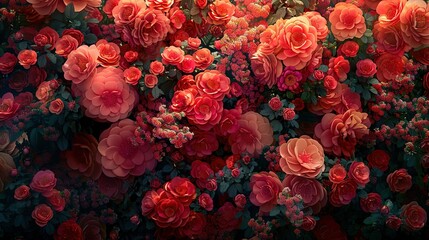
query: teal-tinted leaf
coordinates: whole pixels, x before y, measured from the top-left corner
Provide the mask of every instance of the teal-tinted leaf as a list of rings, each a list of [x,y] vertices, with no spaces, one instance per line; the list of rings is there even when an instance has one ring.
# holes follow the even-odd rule
[[[281,132],[283,129],[283,127],[281,122],[277,120],[275,120],[271,122],[272,127],[274,132]]]
[[[229,186],[229,183],[225,182],[221,182],[219,187],[219,191],[222,193],[225,193],[227,190]]]
[[[85,38],[85,43],[90,44],[88,45],[96,43],[98,39],[96,35],[94,34],[86,34],[84,40]]]
[[[77,13],[76,13],[74,9],[74,5],[70,3],[70,4],[67,5],[65,9],[64,13],[66,17],[66,18],[70,19],[74,19],[79,14]]]
[[[372,97],[371,96],[369,91],[365,89],[362,93],[363,95],[364,100],[368,100]]]
[[[280,213],[280,208],[278,207],[276,207],[272,209],[269,214],[271,214],[269,215],[273,217],[279,215]]]
[[[157,87],[159,86],[155,86],[152,90],[151,92],[153,96],[155,99],[159,97],[163,94],[163,91],[162,90]]]
[[[327,65],[321,65],[319,68],[320,71],[327,72],[329,69]]]
[[[40,55],[38,58],[37,63],[40,68],[44,68],[46,66],[47,62],[46,55]]]
[[[28,43],[24,41],[19,43],[18,44],[18,49],[21,50],[27,49],[28,45]]]
[[[54,64],[56,64],[57,60],[56,56],[52,53],[50,52],[48,52],[47,55],[48,59]]]
[[[62,136],[58,139],[57,143],[57,147],[58,145],[59,150],[63,151],[67,150],[68,146],[68,144],[69,144],[67,139],[63,136]]]

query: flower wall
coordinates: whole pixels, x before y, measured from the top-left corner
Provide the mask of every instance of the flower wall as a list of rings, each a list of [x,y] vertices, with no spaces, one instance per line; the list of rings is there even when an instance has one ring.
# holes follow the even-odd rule
[[[429,4],[424,0],[360,0],[343,2],[322,0],[136,0],[0,0],[0,239],[7,239],[281,239],[429,239],[429,230],[427,226],[429,150]]]

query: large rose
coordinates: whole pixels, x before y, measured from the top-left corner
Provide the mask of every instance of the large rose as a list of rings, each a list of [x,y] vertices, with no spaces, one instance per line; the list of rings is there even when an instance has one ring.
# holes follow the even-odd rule
[[[261,172],[259,173],[253,174],[250,180],[250,187],[252,191],[249,197],[251,203],[255,205],[260,207],[259,210],[266,213],[270,212],[277,204],[277,199],[279,194],[282,190],[282,185],[277,175],[273,172]]]
[[[311,24],[308,18],[303,16],[298,17],[294,17],[286,21],[283,28],[281,28],[278,36],[279,40],[279,44],[281,48],[280,52],[277,54],[277,58],[283,61],[284,65],[290,67],[294,67],[298,70],[303,69],[311,59],[313,53],[317,48],[317,29],[313,26]]]
[[[412,176],[408,174],[407,170],[405,169],[399,169],[388,175],[386,180],[388,184],[391,191],[396,192],[404,193],[409,190],[412,186]]]
[[[213,99],[219,101],[223,100],[224,96],[229,93],[230,89],[230,79],[226,76],[217,70],[207,70],[200,73],[195,76],[196,85],[199,92],[201,96],[208,96]]]
[[[108,41],[104,39],[100,39],[96,44],[97,48],[99,51],[98,62],[104,67],[112,66],[116,67],[119,65],[120,55],[120,50],[119,46],[115,43],[111,42],[106,42]]]
[[[187,206],[189,206],[196,197],[196,190],[195,185],[192,184],[187,178],[175,177],[170,181],[165,184],[164,187],[165,190],[170,193],[183,204]]]
[[[325,167],[324,160],[324,152],[322,146],[315,140],[309,137],[304,135],[299,138],[294,138],[289,140],[285,143],[281,144],[279,148],[279,152],[281,157],[280,162],[280,166],[285,173],[308,178],[313,178],[317,177],[320,173],[324,171]]]
[[[235,6],[228,0],[215,0],[209,7],[210,9],[208,13],[208,17],[210,18],[206,19],[211,23],[217,25],[223,25],[229,22],[230,18],[231,19],[235,12]]]
[[[331,204],[336,207],[340,207],[349,204],[356,196],[357,184],[351,179],[345,179],[345,180],[339,183],[335,184],[333,184],[331,193],[330,194],[329,199]]]
[[[73,220],[70,219],[60,224],[57,229],[54,235],[54,239],[57,240],[71,239],[76,240],[83,240],[84,238],[83,231],[81,227]]]
[[[407,1],[405,0],[383,0],[376,6],[376,11],[379,16],[378,18],[378,22],[384,27],[392,26],[397,25],[400,21],[400,16],[404,6],[405,5]]]
[[[414,230],[418,230],[422,229],[425,225],[427,220],[427,214],[425,210],[416,202],[412,202],[403,206],[401,209],[401,218],[404,219],[406,225],[409,229]]]
[[[93,118],[99,121],[106,121],[115,122],[121,119],[123,119],[130,115],[130,114],[138,100],[138,98],[136,90],[126,83],[123,78],[123,71],[117,68],[109,67],[107,68],[99,68],[93,78],[92,78],[84,84],[81,84],[72,88],[80,98],[80,102],[85,110],[85,115],[91,118]]]
[[[273,141],[273,131],[268,119],[264,117],[258,113],[250,111],[242,115],[238,122],[239,126],[240,126],[238,130],[229,136],[228,141],[231,146],[233,154],[240,154],[245,152],[256,155],[262,153],[263,147],[270,145]]]
[[[78,48],[69,54],[67,60],[62,67],[64,74],[64,78],[71,81],[75,84],[78,84],[90,78],[96,73],[97,59],[99,55],[99,51],[95,45],[87,46],[88,45],[83,45]]]
[[[327,192],[320,182],[316,180],[293,175],[287,175],[285,179],[283,180],[282,184],[284,187],[288,187],[291,191],[290,193],[293,195],[299,194],[302,198],[304,203],[304,207],[309,207],[312,209],[314,214],[316,214],[326,205],[327,201]]]
[[[187,238],[190,239],[205,239],[207,234],[205,230],[206,230],[207,221],[206,218],[207,218],[205,214],[198,212],[194,212],[193,210],[190,214],[189,219],[187,223],[184,227],[180,228],[179,230],[182,236]]]
[[[405,42],[402,36],[402,31],[398,25],[392,26],[388,26],[384,27],[379,22],[374,25],[373,31],[374,37],[377,41],[376,40],[377,48],[381,51],[387,52],[398,55],[403,55],[404,52],[410,49],[409,45]]]
[[[388,82],[396,79],[396,77],[402,74],[405,69],[405,65],[404,61],[402,57],[395,54],[389,53],[385,53],[378,57],[376,61],[377,69],[377,73],[376,75],[378,80],[382,82]]]
[[[307,17],[310,21],[311,25],[315,27],[317,30],[317,36],[318,40],[325,40],[328,35],[329,31],[327,24],[327,20],[318,12],[314,11],[307,11],[309,12],[305,12],[303,16]]]
[[[0,100],[0,122],[3,121],[7,120],[13,117],[14,117],[20,106],[15,100],[13,94],[8,92],[9,93],[5,93]]]
[[[400,15],[400,26],[402,31],[402,35],[404,39],[407,44],[414,48],[429,44],[429,5],[425,1],[421,0],[410,0],[405,3],[405,5]]]
[[[100,141],[98,146],[98,150],[101,155],[101,159],[102,169],[105,175],[109,177],[115,177],[140,176],[147,170],[152,171],[158,163],[154,157],[152,146],[148,141],[141,144],[136,141],[134,133],[137,127],[133,121],[129,119],[125,119],[117,123],[113,124],[109,128],[101,133],[100,137]]]
[[[267,85],[271,89],[277,82],[277,80],[281,75],[283,71],[283,65],[281,61],[278,61],[274,54],[265,54],[259,50],[252,56],[251,61],[251,67],[256,78],[261,85]]]
[[[337,156],[351,157],[357,144],[357,141],[361,139],[369,133],[369,129],[370,123],[367,114],[359,112],[353,109],[351,109],[342,114],[337,115],[333,114],[325,114],[321,122],[315,128],[315,137],[320,140],[320,142],[326,152],[331,153]]]
[[[347,39],[359,38],[362,37],[366,30],[365,19],[364,19],[362,10],[355,5],[351,3],[340,2],[335,5],[334,9],[329,16],[329,20],[331,24],[331,31],[336,39],[340,41],[343,41]]]
[[[54,11],[58,9],[61,12],[63,12],[65,8],[65,4],[64,4],[63,0],[27,0],[28,3],[32,4],[32,6],[38,14],[43,15],[49,15],[53,13]]]
[[[4,189],[4,188],[9,181],[10,179],[12,169],[15,169],[16,167],[12,157],[8,154],[1,152],[0,153],[0,191],[1,193]]]
[[[95,180],[99,178],[101,174],[101,165],[97,148],[98,146],[98,141],[92,135],[81,132],[76,134],[73,139],[72,144],[72,148],[65,152],[65,157],[68,165],[71,169],[76,170],[85,176],[91,178]]]
[[[135,19],[139,16],[146,10],[146,6],[145,1],[131,0],[122,0],[118,2],[118,3],[112,10],[112,15],[116,24],[114,25],[120,29],[127,25],[131,27],[134,23]]]
[[[207,131],[213,128],[217,124],[218,124],[222,116],[223,106],[223,102],[219,100],[216,100],[208,96],[200,96],[195,98],[195,102],[191,111],[187,115],[188,120],[199,128]]]

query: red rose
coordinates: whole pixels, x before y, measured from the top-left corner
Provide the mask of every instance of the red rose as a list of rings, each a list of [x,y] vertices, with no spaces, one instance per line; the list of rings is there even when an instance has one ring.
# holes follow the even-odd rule
[[[409,229],[414,230],[419,230],[425,226],[427,219],[427,214],[425,210],[416,202],[415,201],[403,206],[401,209],[401,218],[405,220],[405,224]]]
[[[342,230],[340,226],[331,215],[326,215],[322,217],[321,217],[319,221],[318,220],[315,228],[314,231],[313,230],[316,239],[319,240],[347,240],[347,236]]]
[[[196,85],[199,92],[201,96],[205,97],[209,97],[213,100],[221,101],[230,91],[230,80],[227,76],[220,72],[216,70],[206,70],[200,73],[195,76]]]
[[[237,194],[234,198],[234,202],[237,207],[241,209],[245,209],[244,208],[247,202],[246,197],[244,194]]]
[[[150,88],[154,88],[158,83],[158,77],[155,75],[150,74],[146,74],[144,78],[144,82],[146,87]]]
[[[20,92],[25,88],[28,86],[28,74],[24,71],[16,71],[11,78],[9,78],[8,82],[9,88],[10,88],[18,92]]]
[[[340,207],[349,204],[356,196],[357,184],[351,179],[346,179],[340,183],[336,184],[333,184],[332,189],[330,196],[330,201],[332,205],[336,207]]]
[[[198,198],[198,201],[199,205],[207,211],[212,211],[213,209],[213,200],[210,196],[210,195],[206,193],[202,193]]]
[[[187,178],[175,177],[170,181],[165,184],[164,189],[168,192],[170,193],[176,198],[183,204],[188,207],[196,197],[196,189],[194,185]]]
[[[78,43],[78,47],[79,46],[83,43],[84,39],[84,36],[81,31],[74,29],[65,29],[62,34],[62,37],[66,36],[64,35],[69,35],[76,39]]]
[[[369,167],[372,167],[377,168],[382,171],[386,171],[388,168],[390,160],[390,156],[386,151],[382,150],[375,150],[367,156],[368,163]]]
[[[124,74],[125,82],[132,85],[137,85],[142,75],[141,71],[137,68],[132,66],[133,67],[128,68],[124,70]]]
[[[324,87],[328,90],[335,90],[338,84],[338,82],[333,76],[329,75],[325,76],[327,77],[324,77],[323,81]]]
[[[241,116],[241,112],[235,109],[229,109],[231,110],[224,109],[222,113],[222,117],[218,124],[215,127],[215,133],[221,136],[226,136],[229,134],[235,133],[239,128],[240,126],[238,122]]]
[[[47,74],[45,70],[36,66],[32,66],[29,70],[27,76],[28,74],[28,83],[32,86],[37,88],[40,84],[42,82],[46,80],[47,76]]]
[[[250,180],[250,187],[252,191],[249,197],[251,203],[259,207],[259,211],[267,213],[271,211],[277,204],[278,195],[282,190],[283,188],[279,178],[274,172],[261,172],[259,173],[253,174]]]
[[[191,167],[191,176],[197,180],[196,182],[198,187],[201,188],[205,188],[206,182],[207,182],[209,178],[214,176],[214,173],[209,164],[201,161],[199,160],[192,162]]]
[[[189,217],[189,219],[187,223],[184,227],[180,228],[179,230],[182,236],[186,237],[189,239],[206,239],[206,228],[207,222],[206,218],[207,218],[203,213],[195,212],[192,211]]]
[[[41,204],[36,206],[32,213],[32,217],[35,221],[38,226],[42,227],[46,226],[48,222],[52,219],[53,215],[53,211],[52,210],[48,205],[44,204]]]
[[[347,41],[344,43],[338,48],[337,53],[340,56],[352,57],[356,57],[357,54],[359,50],[359,44],[354,41]]]
[[[149,71],[151,71],[149,72],[155,75],[159,75],[163,73],[164,73],[165,69],[164,65],[160,62],[158,61],[155,61],[151,62]]]
[[[359,162],[353,161],[349,169],[348,176],[353,180],[360,186],[363,187],[370,181],[369,177],[370,175],[370,171],[368,167],[362,162]]]
[[[193,38],[189,37],[187,41],[188,41],[188,47],[194,50],[198,50],[198,48],[201,44],[201,40],[198,38]]]
[[[216,100],[211,97],[213,96],[200,96],[195,98],[195,102],[191,111],[187,113],[187,117],[189,122],[193,125],[197,126],[201,130],[207,131],[211,129],[221,121],[223,109],[223,104],[222,100]],[[215,95],[221,93],[219,90]]]
[[[357,67],[356,74],[357,76],[362,77],[368,77],[366,78],[372,77],[376,74],[377,70],[377,65],[370,59],[365,59],[357,62],[356,67]]]
[[[16,113],[20,106],[15,100],[13,94],[8,92],[9,93],[5,93],[0,100],[0,122],[11,118],[14,117],[15,113]]]
[[[377,193],[369,193],[366,198],[361,198],[360,201],[360,205],[362,209],[364,212],[373,213],[377,212],[381,208],[382,204],[382,200],[381,196]]]
[[[344,167],[340,164],[335,164],[329,171],[329,180],[333,183],[338,183],[342,182],[345,178],[347,174],[347,172]]]
[[[207,0],[194,0],[195,5],[199,7],[197,8],[204,9],[207,5]]]
[[[280,110],[283,106],[283,104],[278,96],[271,98],[268,103],[269,107],[274,111],[276,111]]]
[[[29,197],[30,195],[30,189],[29,187],[25,185],[22,185],[15,189],[14,196],[14,198],[17,200],[23,200]]]
[[[52,192],[51,196],[48,197],[48,201],[51,206],[58,212],[62,212],[64,209],[66,204],[65,200],[60,191],[54,189]]]
[[[175,91],[188,89],[189,88],[196,86],[196,83],[193,76],[191,75],[183,75],[179,80],[175,86],[174,89]]]
[[[51,46],[47,49],[51,50],[54,48],[55,44],[59,38],[59,36],[57,32],[53,29],[49,27],[45,27],[40,30],[38,36],[37,34],[34,40],[37,45],[44,47],[44,46],[49,44]],[[35,40],[40,40],[42,39],[44,40],[40,42]]]
[[[316,226],[316,221],[314,217],[310,216],[304,216],[303,219],[303,221],[300,227],[302,229],[305,231],[312,231]]]
[[[186,55],[183,60],[178,67],[179,69],[185,73],[191,73],[195,70],[196,64],[192,56],[190,55]]]
[[[399,229],[402,224],[402,220],[396,216],[392,215],[390,216],[386,219],[386,225],[390,228],[396,231]]]
[[[82,240],[84,239],[83,235],[83,231],[81,227],[75,221],[70,219],[60,224],[55,234],[54,235],[54,239],[57,240],[64,240],[69,239],[78,240]]]
[[[129,63],[131,63],[137,60],[138,56],[138,52],[132,51],[129,51],[125,52],[124,56],[125,60]]]
[[[210,50],[206,48],[202,48],[193,53],[193,55],[192,55],[194,59],[196,67],[197,68],[201,70],[205,70],[207,68],[212,64],[214,60],[214,56],[211,54]]]
[[[350,64],[348,60],[344,59],[344,57],[340,56],[329,60],[329,69],[328,74],[333,75],[341,82],[345,81],[347,78],[347,74],[350,70]]]
[[[12,72],[15,66],[18,62],[18,60],[15,55],[8,52],[7,52],[1,56],[0,59],[0,72],[3,74],[8,74]]]
[[[391,191],[396,192],[404,193],[412,187],[412,176],[408,174],[407,170],[405,169],[400,169],[395,171],[387,176],[387,182]]]
[[[240,226],[241,220],[241,218],[236,217],[238,210],[234,207],[232,203],[228,202],[226,202],[223,206],[219,208],[215,215],[215,226],[216,224],[218,230],[223,231],[231,231],[236,229]]]
[[[294,107],[295,111],[300,111],[304,109],[305,105],[304,101],[300,98],[295,98],[297,99],[292,100],[292,104],[294,104],[295,108]]]
[[[384,53],[384,54],[377,58],[376,63],[377,67],[377,71],[376,75],[378,80],[382,82],[388,82],[396,79],[396,75],[397,76],[403,73],[405,66],[404,62],[402,57],[394,54],[388,53]]]

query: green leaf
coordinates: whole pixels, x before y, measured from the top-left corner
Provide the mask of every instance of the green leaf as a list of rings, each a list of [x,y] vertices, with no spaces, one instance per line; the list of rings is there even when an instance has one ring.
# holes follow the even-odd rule
[[[152,90],[151,92],[153,96],[155,99],[162,95],[164,93],[160,88],[159,90],[158,86],[155,86]]]
[[[278,207],[273,208],[270,212],[269,215],[272,217],[276,216],[280,214],[280,208]]]
[[[78,15],[75,11],[74,9],[74,5],[70,3],[70,4],[67,5],[64,12],[65,16],[69,19],[74,19]]]
[[[55,55],[53,53],[49,52],[47,54],[48,59],[54,64],[56,64],[57,60]]]
[[[283,127],[281,122],[277,120],[275,120],[271,122],[272,127],[274,132],[281,132],[283,129]]]
[[[84,39],[85,39],[85,43],[90,44],[88,45],[96,43],[98,39],[96,35],[94,34],[87,34]]]
[[[229,187],[229,183],[225,182],[221,182],[219,188],[219,189],[221,193],[225,193]]]
[[[38,58],[37,63],[40,68],[44,68],[46,66],[47,62],[46,55],[40,55]]]

